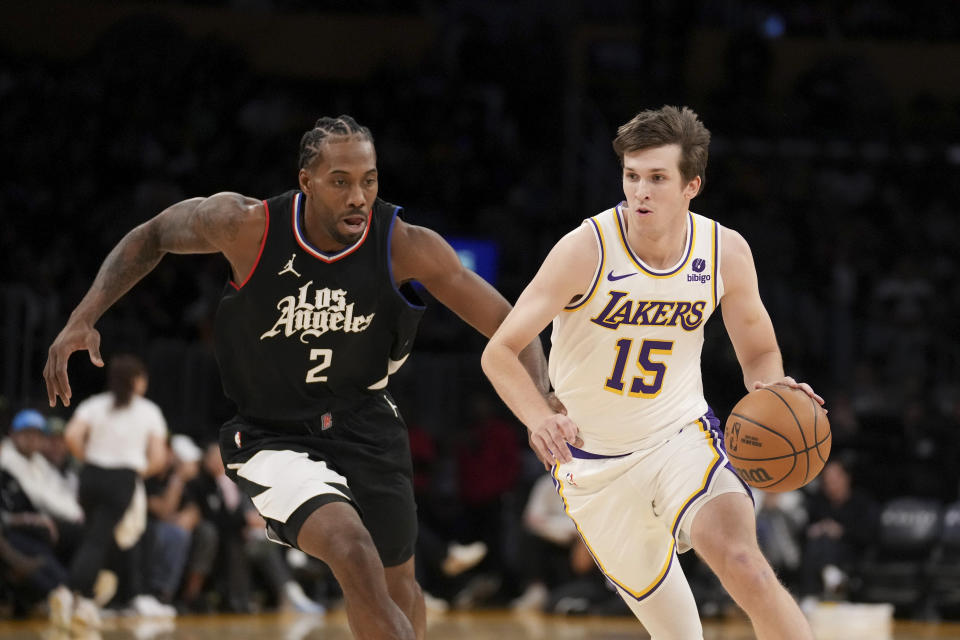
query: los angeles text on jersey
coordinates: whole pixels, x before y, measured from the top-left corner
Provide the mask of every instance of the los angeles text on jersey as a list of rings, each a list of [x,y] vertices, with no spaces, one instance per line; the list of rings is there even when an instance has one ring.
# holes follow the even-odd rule
[[[604,308],[591,322],[608,329],[616,329],[621,325],[679,326],[688,331],[693,331],[701,325],[704,319],[703,312],[706,306],[706,301],[647,301],[624,299],[629,293],[618,291],[609,291],[610,299]]]
[[[261,335],[260,339],[270,338],[282,333],[287,338],[300,331],[300,341],[306,343],[306,337],[317,337],[330,331],[361,332],[367,329],[372,322],[375,314],[365,315],[354,313],[354,302],[348,303],[348,292],[341,289],[314,289],[311,297],[312,280],[301,287],[297,296],[285,296],[276,305],[281,314],[273,327]]]

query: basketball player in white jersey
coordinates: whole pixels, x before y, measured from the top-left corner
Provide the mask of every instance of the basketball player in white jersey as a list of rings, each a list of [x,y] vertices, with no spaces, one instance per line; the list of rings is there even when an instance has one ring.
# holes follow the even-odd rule
[[[499,394],[529,430],[531,445],[551,472],[567,510],[598,565],[655,640],[693,640],[703,636],[694,598],[677,559],[677,553],[695,549],[750,618],[759,639],[811,639],[811,630],[794,600],[779,582],[756,544],[754,508],[748,491],[727,463],[719,423],[704,399],[700,367],[704,323],[719,306],[749,390],[777,383],[799,388],[823,404],[810,387],[785,376],[772,324],[759,296],[757,277],[750,250],[742,235],[688,209],[702,186],[710,134],[691,109],[667,107],[641,113],[620,128],[613,147],[621,159],[624,202],[587,220],[557,243],[483,353],[482,366]],[[552,411],[518,360],[517,354],[552,320],[553,328],[549,368],[551,382],[567,413]]]

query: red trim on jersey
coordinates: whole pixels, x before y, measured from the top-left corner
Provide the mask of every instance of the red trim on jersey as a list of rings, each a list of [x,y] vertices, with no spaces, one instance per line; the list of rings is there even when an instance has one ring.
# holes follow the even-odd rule
[[[235,289],[240,290],[249,281],[256,269],[262,256],[266,242],[269,228],[270,217],[268,204],[266,200],[262,200],[265,212],[265,224],[262,241],[255,261],[249,273],[242,283],[238,287],[232,279],[230,283]]]
[[[299,245],[312,256],[326,263],[332,263],[349,255],[356,251],[364,242],[369,232],[372,222],[372,207],[368,215],[368,220],[361,238],[355,243],[349,247],[345,248],[339,252],[327,253],[321,251],[310,246],[305,236],[301,232],[298,215],[298,205],[303,202],[304,195],[301,193],[296,194],[293,200],[292,214],[293,218],[292,222],[295,237]]]

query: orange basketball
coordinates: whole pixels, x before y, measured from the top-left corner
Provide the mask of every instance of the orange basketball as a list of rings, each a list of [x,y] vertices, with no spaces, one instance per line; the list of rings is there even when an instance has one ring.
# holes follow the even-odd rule
[[[725,424],[725,446],[731,464],[744,481],[753,487],[772,492],[787,492],[806,485],[821,471],[829,455],[831,447],[831,429],[826,413],[820,405],[801,390],[781,385],[751,391],[735,405]]]

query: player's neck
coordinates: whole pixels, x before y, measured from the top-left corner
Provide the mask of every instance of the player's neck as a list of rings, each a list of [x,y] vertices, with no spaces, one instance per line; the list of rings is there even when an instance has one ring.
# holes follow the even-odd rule
[[[627,239],[633,252],[645,263],[655,269],[665,269],[673,266],[679,261],[685,250],[688,241],[687,236],[688,230],[687,215],[677,216],[664,226],[643,224],[635,220],[627,221]]]
[[[319,250],[326,253],[335,253],[345,249],[348,245],[344,244],[333,237],[323,224],[317,217],[310,214],[311,210],[311,204],[308,198],[300,223],[302,230],[306,238],[310,245]]]

